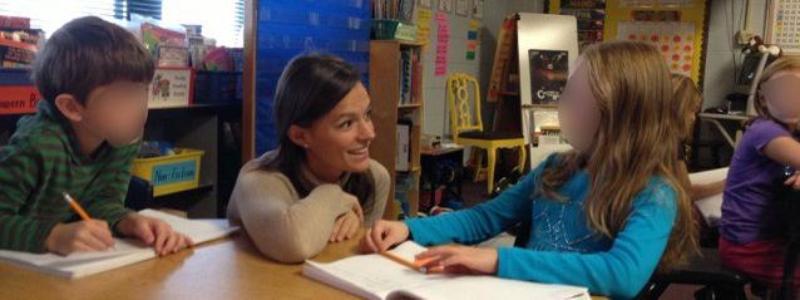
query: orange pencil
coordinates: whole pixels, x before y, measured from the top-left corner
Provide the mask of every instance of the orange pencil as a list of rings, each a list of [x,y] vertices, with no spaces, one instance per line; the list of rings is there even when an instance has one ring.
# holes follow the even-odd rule
[[[396,255],[390,252],[380,252],[380,256],[381,255],[389,259],[401,264],[414,270],[422,273],[426,273],[426,268],[421,267],[416,264]]]
[[[411,262],[405,259],[390,252],[380,252],[379,254],[389,259],[401,264],[414,270],[423,273],[440,273],[444,270],[439,267],[430,268],[422,267],[429,262],[435,259],[434,257],[426,259],[418,260],[414,262]]]
[[[82,220],[87,221],[91,220],[90,216],[88,214],[75,199],[72,198],[68,193],[64,192],[64,194],[63,192],[64,198],[73,210],[80,216]]]

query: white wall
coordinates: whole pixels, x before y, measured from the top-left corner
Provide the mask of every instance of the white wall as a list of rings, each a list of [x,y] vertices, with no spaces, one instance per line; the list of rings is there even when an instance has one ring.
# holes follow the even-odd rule
[[[429,43],[423,55],[424,73],[423,94],[424,100],[423,133],[434,135],[443,135],[449,131],[449,123],[446,96],[446,75],[456,72],[462,72],[471,74],[477,78],[478,74],[481,49],[476,49],[476,56],[474,60],[466,60],[467,40],[467,34],[471,18],[457,15],[453,11],[448,14],[450,36],[448,52],[448,59],[447,74],[440,77],[435,77],[435,64],[438,27],[435,17],[437,11],[434,7],[432,10],[434,15],[430,25]]]
[[[480,43],[476,53],[476,59],[472,61],[466,60],[467,32],[470,18],[459,16],[454,13],[449,13],[450,29],[450,46],[448,50],[448,74],[455,72],[463,72],[474,75],[481,84],[482,93],[484,98],[487,79],[491,73],[492,61],[496,44],[496,37],[503,19],[507,15],[522,11],[527,12],[541,12],[544,0],[490,0],[485,2],[484,17],[480,21],[479,35]],[[434,18],[431,22],[431,27],[429,39],[430,44],[424,55],[425,71],[425,83],[423,84],[425,101],[424,114],[424,133],[428,134],[444,136],[449,134],[449,113],[446,100],[446,77],[434,77],[437,26]]]
[[[745,0],[727,0],[723,1],[713,1],[710,13],[709,28],[705,70],[703,86],[704,100],[704,108],[725,104],[725,96],[733,91],[735,74],[739,71],[734,69],[734,62],[738,68],[741,62],[740,55],[741,47],[736,44],[734,34],[742,28],[744,21],[744,12]],[[765,37],[764,27],[766,12],[766,0],[750,0],[751,10],[751,31],[760,36]]]

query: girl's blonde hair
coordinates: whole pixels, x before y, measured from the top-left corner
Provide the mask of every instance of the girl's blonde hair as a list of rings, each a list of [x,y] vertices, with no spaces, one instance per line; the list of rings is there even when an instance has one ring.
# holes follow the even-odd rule
[[[769,111],[767,108],[763,93],[763,84],[770,80],[776,74],[783,71],[800,70],[800,57],[794,56],[782,56],[765,68],[759,79],[755,100],[754,107],[758,116],[774,120],[781,124]]]
[[[676,198],[677,216],[665,251],[659,264],[659,270],[666,270],[684,261],[685,257],[697,249],[696,227],[693,220],[690,200],[685,190],[676,178],[679,163],[677,153],[680,134],[674,127],[677,117],[670,79],[670,74],[662,56],[653,46],[638,42],[619,41],[596,44],[587,48],[583,54],[588,67],[591,92],[597,100],[597,105],[600,112],[600,123],[591,153],[581,153],[574,150],[561,155],[554,166],[548,167],[543,171],[537,191],[554,199],[564,199],[556,191],[580,169],[586,168],[590,177],[591,188],[584,204],[589,226],[598,233],[612,239],[624,226],[631,212],[632,201],[647,185],[652,176],[660,176],[675,190]]]
[[[690,121],[689,117],[697,114],[703,99],[702,95],[690,77],[680,74],[674,73],[671,75],[671,79],[673,90],[673,94],[675,98],[675,108],[679,116],[677,127],[681,135],[680,139],[683,141],[689,141],[692,136],[692,132],[694,128],[694,122]]]

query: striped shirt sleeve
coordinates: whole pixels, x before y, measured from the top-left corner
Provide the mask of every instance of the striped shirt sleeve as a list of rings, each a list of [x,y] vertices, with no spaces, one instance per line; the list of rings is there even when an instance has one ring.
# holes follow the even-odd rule
[[[131,170],[133,161],[138,152],[139,144],[125,146],[118,149],[113,149],[114,153],[103,174],[97,184],[102,185],[94,190],[98,190],[97,194],[91,197],[91,201],[87,207],[87,211],[94,218],[105,220],[116,235],[121,235],[116,229],[116,225],[124,216],[133,211],[124,207],[124,203],[131,177]]]
[[[45,240],[54,226],[59,222],[55,219],[42,219],[24,216],[21,212],[31,194],[39,185],[38,178],[41,178],[45,168],[45,160],[34,148],[27,145],[27,141],[22,140],[16,143],[0,148],[0,249],[34,252],[45,252]]]

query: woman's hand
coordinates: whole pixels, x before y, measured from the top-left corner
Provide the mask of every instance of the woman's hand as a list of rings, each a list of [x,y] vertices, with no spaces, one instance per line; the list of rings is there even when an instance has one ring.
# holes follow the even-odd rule
[[[409,236],[409,230],[405,223],[397,221],[391,221],[377,220],[372,228],[367,231],[361,243],[361,250],[364,252],[383,252],[395,245],[407,240]]]
[[[424,267],[430,270],[440,270],[447,273],[474,274],[485,275],[492,275],[497,273],[497,261],[498,257],[497,250],[492,248],[483,248],[464,246],[442,246],[432,248],[416,256],[417,262],[422,262],[420,267]]]
[[[334,225],[332,233],[328,242],[335,243],[351,239],[355,236],[361,226],[363,222],[363,217],[358,216],[356,211],[352,210],[338,217]]]

